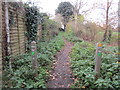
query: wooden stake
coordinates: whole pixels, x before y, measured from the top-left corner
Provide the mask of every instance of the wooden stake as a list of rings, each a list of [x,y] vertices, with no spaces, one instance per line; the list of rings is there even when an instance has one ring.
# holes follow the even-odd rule
[[[102,53],[102,44],[98,44],[97,42],[96,51],[96,55],[95,62],[96,60],[95,65],[95,71],[97,74],[96,73],[96,77],[97,79],[99,75],[98,75],[100,72],[101,61]]]
[[[2,89],[2,1],[0,0],[0,89]]]
[[[38,66],[37,61],[37,52],[36,43],[37,42],[33,41],[31,43],[31,49],[32,61],[32,68],[35,72],[35,77],[37,74],[37,70]]]

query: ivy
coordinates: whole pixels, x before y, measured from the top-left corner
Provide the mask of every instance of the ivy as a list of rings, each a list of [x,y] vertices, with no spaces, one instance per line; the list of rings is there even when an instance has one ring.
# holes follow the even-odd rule
[[[33,41],[34,39],[36,42],[37,38],[37,31],[38,23],[39,11],[37,7],[35,6],[30,6],[29,4],[25,4],[24,6],[25,8],[25,12],[26,14],[25,18],[26,22],[25,20],[27,30],[26,35],[29,42]]]
[[[86,42],[82,41],[84,42],[77,42],[72,49],[71,56],[71,65],[74,75],[76,79],[74,83],[75,84],[70,87],[75,88],[85,88],[89,89],[98,88],[109,88],[116,89],[120,88],[119,79],[118,80],[119,70],[117,60],[117,54],[116,56],[117,48],[118,47],[107,47],[105,46],[103,50],[102,57],[102,63],[100,72],[100,76],[96,81],[94,68],[95,66],[95,45],[90,43],[91,42]]]
[[[48,42],[39,42],[37,45],[38,53],[37,57],[38,65],[39,66],[37,72],[38,70],[38,76],[36,77],[35,78],[34,73],[32,69],[32,64],[31,62],[32,58],[30,54],[31,53],[27,53],[23,55],[17,56],[12,57],[13,59],[14,57],[14,62],[12,62],[12,73],[9,67],[9,63],[7,66],[4,66],[5,69],[3,75],[3,88],[46,88],[46,83],[48,79],[49,73],[48,71],[51,69],[52,60],[56,59],[55,58],[54,55],[61,49],[64,44],[64,41],[61,34],[59,34],[59,35]],[[10,57],[6,57],[9,59]]]

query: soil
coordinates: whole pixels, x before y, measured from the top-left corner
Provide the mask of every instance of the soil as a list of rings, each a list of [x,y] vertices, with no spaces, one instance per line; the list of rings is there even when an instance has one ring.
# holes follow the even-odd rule
[[[57,53],[55,63],[53,65],[53,70],[51,72],[50,78],[48,82],[47,83],[47,87],[50,88],[70,88],[70,85],[73,84],[74,80],[70,66],[70,59],[69,55],[72,47],[73,45],[73,43],[71,43],[65,40],[65,45],[61,50],[61,51]]]

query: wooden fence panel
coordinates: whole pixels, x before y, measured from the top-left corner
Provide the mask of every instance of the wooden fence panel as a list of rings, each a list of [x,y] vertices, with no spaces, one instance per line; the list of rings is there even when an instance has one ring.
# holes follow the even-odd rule
[[[10,34],[11,38],[10,36],[11,40],[11,52],[13,53],[11,53],[14,57],[14,55],[18,55],[24,53],[25,53],[25,36],[24,31],[25,33],[25,29],[24,26],[25,28],[24,17],[23,13],[20,12],[22,12],[21,9],[17,8],[14,8],[10,6],[9,9],[10,12],[14,13],[14,17],[13,15],[14,19],[14,24],[15,22],[14,26],[11,27],[10,33],[11,35]]]
[[[10,31],[11,35],[10,36],[10,40],[11,42],[10,44],[11,48],[10,46],[11,50],[11,55],[14,56],[19,55],[19,37],[18,33],[19,35],[18,30],[18,29],[17,25],[18,27],[17,22],[17,8],[16,10],[13,8],[9,7],[9,12],[11,12],[11,17],[9,17],[13,19],[13,21],[10,21],[14,23],[12,24],[11,22]],[[12,9],[12,10],[11,11],[11,9]]]
[[[18,19],[17,17],[18,21],[18,25],[19,37],[19,49],[20,47],[19,53],[21,54],[25,52],[25,27],[24,29],[25,25],[24,18],[23,19],[23,14],[18,13]]]
[[[3,2],[2,15],[3,20],[2,27],[2,34],[3,32],[2,39],[2,43],[3,49],[2,54],[3,52],[3,57],[7,56],[8,54],[7,46],[9,45],[10,47],[10,55],[13,56],[19,55],[23,53],[25,53],[25,35],[24,33],[26,28],[25,27],[27,26],[25,26],[23,10],[24,10],[21,5],[23,4],[15,3],[8,3],[8,8],[9,24],[9,30],[10,28],[9,32],[10,30],[9,34],[10,32],[10,37],[7,36],[6,28],[5,23],[5,5]],[[10,38],[10,43],[8,44],[7,42],[7,38]],[[17,5],[18,4],[20,5]]]

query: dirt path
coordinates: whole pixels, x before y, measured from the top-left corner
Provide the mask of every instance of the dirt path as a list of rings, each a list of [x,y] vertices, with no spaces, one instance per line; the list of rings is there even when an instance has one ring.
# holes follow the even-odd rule
[[[59,52],[58,52],[55,64],[54,63],[54,68],[50,76],[50,81],[48,81],[47,86],[49,88],[69,88],[69,86],[73,83],[73,79],[72,74],[70,67],[70,59],[69,54],[73,45],[73,43],[72,45],[69,41],[68,43],[65,39],[65,45],[63,49]]]

